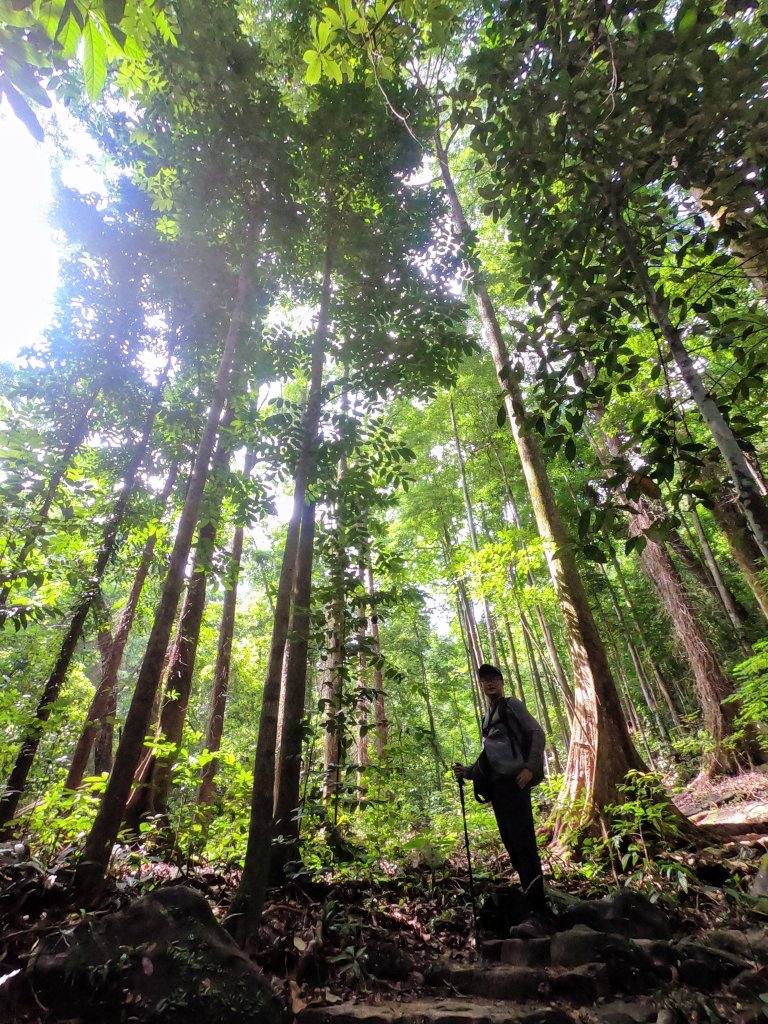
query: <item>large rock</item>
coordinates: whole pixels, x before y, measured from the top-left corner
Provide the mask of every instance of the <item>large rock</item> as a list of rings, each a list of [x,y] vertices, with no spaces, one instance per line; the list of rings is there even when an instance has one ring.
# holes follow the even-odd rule
[[[641,894],[623,888],[600,900],[584,901],[562,912],[558,919],[558,928],[569,928],[575,925],[586,925],[597,931],[612,932],[633,939],[649,939],[668,938],[672,932],[668,914]]]
[[[282,1024],[284,1010],[265,976],[250,962],[216,920],[204,896],[186,887],[171,887],[144,896],[117,913],[82,923],[71,937],[58,936],[31,959],[26,973],[43,1003],[69,1017],[76,1006],[79,1019],[88,1024],[129,1021],[138,1024],[239,1024]]]
[[[551,960],[554,965],[570,968],[592,963],[604,964],[608,970],[611,983],[624,990],[637,992],[643,991],[655,981],[654,968],[650,958],[642,948],[623,936],[596,931],[586,925],[577,925],[568,931],[556,934],[551,941]]]
[[[684,941],[675,944],[674,948],[679,961],[679,978],[685,984],[702,991],[712,992],[724,982],[734,978],[743,971],[750,969],[751,964],[743,958],[721,949],[716,949],[697,943]]]

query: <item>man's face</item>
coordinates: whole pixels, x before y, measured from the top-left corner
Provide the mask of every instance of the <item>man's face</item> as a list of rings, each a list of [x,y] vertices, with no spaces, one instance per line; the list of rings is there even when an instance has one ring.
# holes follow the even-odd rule
[[[484,678],[479,681],[483,692],[487,699],[492,702],[502,696],[504,687],[502,676],[494,676],[492,677]]]

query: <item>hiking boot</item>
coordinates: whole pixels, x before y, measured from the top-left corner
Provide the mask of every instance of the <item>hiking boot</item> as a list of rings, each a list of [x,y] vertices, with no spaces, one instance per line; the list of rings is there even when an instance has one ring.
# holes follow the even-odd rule
[[[549,937],[555,931],[554,918],[546,911],[540,911],[530,915],[522,923],[511,928],[509,934],[510,938],[532,939]]]

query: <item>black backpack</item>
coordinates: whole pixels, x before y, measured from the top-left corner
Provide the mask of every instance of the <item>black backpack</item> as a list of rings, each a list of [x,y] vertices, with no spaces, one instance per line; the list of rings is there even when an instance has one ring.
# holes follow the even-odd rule
[[[524,760],[528,759],[532,743],[532,734],[524,729],[514,713],[509,711],[507,697],[498,703],[499,718],[508,733],[511,745],[522,752]],[[473,788],[475,800],[482,804],[490,801],[492,792],[492,772],[484,749],[476,763],[480,775],[473,780]],[[536,785],[543,780],[544,775],[543,766],[538,772],[534,772],[531,786]]]

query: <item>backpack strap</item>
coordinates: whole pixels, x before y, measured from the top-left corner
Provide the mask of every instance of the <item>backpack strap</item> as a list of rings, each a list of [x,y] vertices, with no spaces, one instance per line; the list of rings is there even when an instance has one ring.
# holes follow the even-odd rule
[[[506,728],[512,747],[517,747],[525,760],[527,760],[530,753],[532,737],[524,730],[516,715],[509,709],[507,697],[504,700],[499,702],[498,707],[499,719]]]

